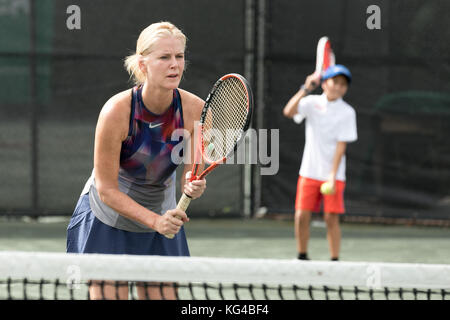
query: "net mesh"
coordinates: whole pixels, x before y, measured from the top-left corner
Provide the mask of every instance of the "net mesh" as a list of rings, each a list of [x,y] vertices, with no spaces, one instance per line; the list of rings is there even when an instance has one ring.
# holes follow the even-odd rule
[[[202,129],[203,137],[203,145],[205,157],[212,162],[225,158],[233,151],[236,144],[242,136],[244,127],[245,127],[249,113],[249,100],[248,93],[245,86],[240,79],[234,77],[230,77],[222,81],[211,98],[207,112],[205,116]]]
[[[201,300],[253,300],[342,299],[355,300],[402,299],[411,300],[434,299],[450,300],[450,266],[446,265],[352,262],[328,262],[292,260],[177,257],[49,253],[4,252],[0,254],[0,299],[75,299],[158,299]]]

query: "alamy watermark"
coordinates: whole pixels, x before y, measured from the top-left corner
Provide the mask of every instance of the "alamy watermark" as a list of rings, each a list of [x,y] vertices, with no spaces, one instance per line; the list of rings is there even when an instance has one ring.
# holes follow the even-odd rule
[[[251,128],[245,132],[245,136],[241,138],[244,133],[240,130],[229,129],[225,130],[210,129],[202,132],[203,137],[207,137],[209,143],[204,143],[212,148],[205,147],[204,152],[207,159],[216,160],[222,157],[214,157],[214,151],[219,154],[228,155],[224,164],[260,164],[260,175],[275,175],[279,169],[279,129],[260,129],[258,130]],[[171,158],[172,162],[178,165],[183,164],[190,164],[194,161],[201,163],[203,159],[194,157],[192,152],[198,148],[200,131],[197,121],[194,127],[194,132],[191,138],[190,131],[183,129],[175,129],[170,138],[172,142],[180,142],[175,145],[171,152]],[[228,141],[241,140],[234,152],[233,145],[235,144]],[[195,139],[193,149],[190,143],[185,143],[192,138]],[[179,141],[183,140],[183,144]]]
[[[66,20],[66,25],[69,30],[81,30],[81,8],[77,5],[69,5],[66,10],[66,13],[69,15]],[[377,5],[371,5],[367,7],[366,12],[369,15],[366,20],[366,27],[370,30],[381,30],[381,8]],[[14,12],[21,8],[29,11],[29,6],[28,1],[22,0],[17,0],[14,5],[10,7],[9,11]],[[0,6],[0,13],[6,10],[6,9]]]
[[[378,290],[382,288],[381,282],[382,284],[381,273],[381,267],[379,266],[373,265],[369,265],[366,271],[367,275],[366,286],[371,289],[376,289]]]
[[[366,13],[371,15],[367,18],[366,23],[366,25],[369,30],[380,30],[381,28],[381,10],[379,6],[377,5],[371,5],[367,7]]]
[[[366,269],[366,279],[365,286],[370,289],[379,290],[383,288],[382,281],[382,270],[381,265],[369,264]],[[82,277],[82,273],[80,265],[69,265],[66,269],[66,274],[68,275],[66,281],[66,285],[69,290],[76,290],[81,289]]]
[[[66,12],[69,15],[66,20],[66,25],[69,30],[80,30],[81,28],[81,10],[79,6],[77,5],[71,5],[67,7]]]
[[[81,288],[81,270],[80,266],[76,265],[71,265],[67,267],[66,272],[68,275],[66,282],[67,287],[72,290],[79,289]]]

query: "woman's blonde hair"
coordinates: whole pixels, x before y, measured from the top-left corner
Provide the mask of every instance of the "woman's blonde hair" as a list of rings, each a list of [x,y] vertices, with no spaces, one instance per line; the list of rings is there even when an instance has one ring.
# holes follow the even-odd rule
[[[166,21],[154,23],[145,28],[140,34],[138,38],[135,53],[125,58],[124,64],[126,69],[130,75],[130,78],[133,77],[134,82],[137,86],[145,82],[146,78],[145,74],[140,70],[139,64],[140,60],[151,52],[156,41],[164,37],[173,36],[181,41],[185,49],[186,43],[186,37],[181,30],[171,23]]]

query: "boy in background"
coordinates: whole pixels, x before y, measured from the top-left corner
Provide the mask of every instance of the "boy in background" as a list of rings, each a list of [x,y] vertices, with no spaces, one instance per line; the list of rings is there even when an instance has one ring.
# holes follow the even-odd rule
[[[347,91],[352,79],[350,71],[344,65],[335,65],[328,68],[321,78],[323,93],[319,95],[308,95],[316,88],[320,75],[315,74],[309,75],[299,90],[288,102],[283,110],[284,117],[293,118],[298,117],[306,119],[305,130],[305,145],[298,180],[295,207],[295,233],[298,255],[298,259],[309,260],[307,249],[309,237],[309,229],[312,212],[319,212],[322,199],[331,260],[335,261],[339,259],[341,236],[339,221],[339,216],[345,212],[344,202],[345,176],[346,163],[345,154],[347,143],[357,141],[356,114],[352,106],[345,102],[343,98]],[[325,182],[329,182],[331,192],[325,195],[320,193],[320,187]]]

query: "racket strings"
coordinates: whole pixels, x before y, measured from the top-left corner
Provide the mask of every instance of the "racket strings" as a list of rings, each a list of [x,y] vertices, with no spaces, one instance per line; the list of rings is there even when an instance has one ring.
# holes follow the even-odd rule
[[[334,64],[334,57],[333,52],[331,48],[331,46],[329,42],[327,42],[327,44],[325,48],[323,66],[323,71],[324,71],[329,67]]]
[[[222,159],[232,152],[236,144],[242,136],[244,128],[246,124],[248,115],[248,94],[246,89],[242,83],[236,78],[228,78],[221,83],[211,100],[207,115],[206,115],[203,127],[204,149],[206,155],[210,160],[215,161]]]

